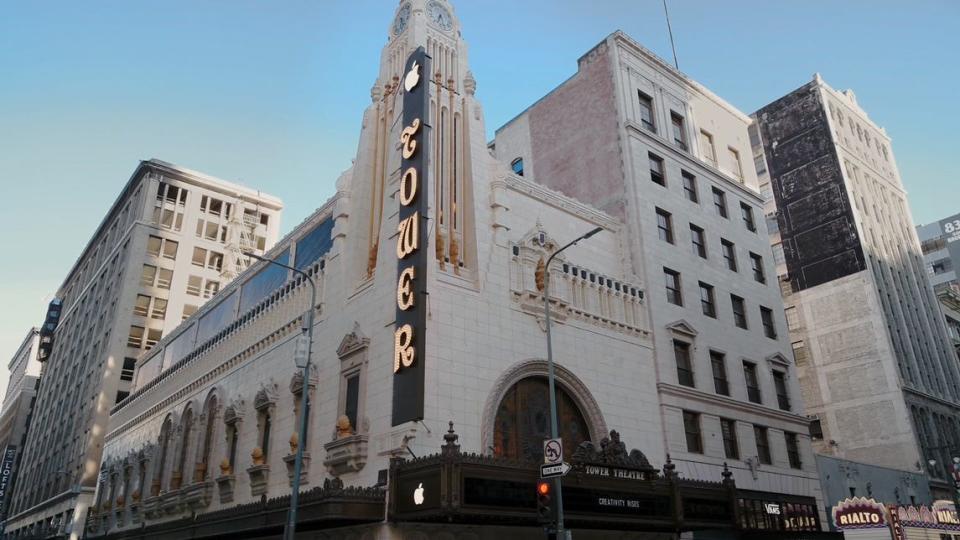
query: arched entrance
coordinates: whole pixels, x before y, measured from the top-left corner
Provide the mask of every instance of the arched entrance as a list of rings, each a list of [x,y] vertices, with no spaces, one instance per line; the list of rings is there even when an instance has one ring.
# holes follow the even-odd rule
[[[542,461],[542,448],[543,440],[551,435],[548,378],[540,376],[532,376],[521,379],[508,389],[499,403],[494,422],[493,445],[493,455],[515,459],[529,461]],[[571,454],[579,444],[590,439],[590,431],[586,419],[574,400],[561,385],[557,383],[556,390],[558,417],[558,426],[565,450]]]

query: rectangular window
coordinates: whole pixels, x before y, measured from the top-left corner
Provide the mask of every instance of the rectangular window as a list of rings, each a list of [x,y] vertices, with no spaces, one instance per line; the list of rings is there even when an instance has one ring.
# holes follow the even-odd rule
[[[204,238],[214,241],[218,240],[219,226],[216,222],[207,222],[205,225],[204,234]]]
[[[731,302],[735,325],[740,328],[747,329],[748,327],[745,308],[745,303],[743,298],[736,295],[731,294]]]
[[[761,464],[772,465],[772,460],[768,437],[768,432],[766,427],[754,425],[754,432],[759,460]]]
[[[802,467],[799,450],[798,437],[796,433],[784,432],[785,440],[789,464],[792,469],[801,469]]]
[[[704,130],[700,130],[700,138],[704,159],[716,168],[717,162],[713,138],[711,134]]]
[[[193,253],[192,260],[192,264],[199,267],[204,267],[206,263],[207,255],[208,253],[206,249],[198,247],[195,247]]]
[[[199,276],[194,276],[192,275],[188,277],[188,282],[186,292],[189,295],[196,296],[200,296],[202,285],[202,278]]]
[[[693,253],[704,259],[707,259],[707,252],[705,234],[703,229],[691,223],[690,226],[692,247]]]
[[[358,419],[359,397],[359,392],[360,372],[353,374],[346,379],[346,390],[344,410],[343,414],[350,419],[350,425],[356,429]]]
[[[218,292],[220,287],[220,283],[216,281],[207,280],[204,287],[204,298],[210,298]]]
[[[728,150],[730,162],[730,170],[734,177],[742,182],[743,180],[743,175],[739,152],[732,147],[728,147]]]
[[[129,396],[129,391],[126,391],[118,390],[115,397],[115,404],[119,403],[125,399]]]
[[[128,336],[128,341],[127,343],[128,347],[137,348],[137,349],[141,348],[145,331],[145,327],[133,325],[130,329]]]
[[[751,267],[754,279],[760,283],[766,283],[766,280],[763,265],[763,261],[762,256],[751,252],[749,254],[751,261]]]
[[[640,116],[641,122],[644,128],[652,132],[656,133],[656,128],[654,120],[652,98],[642,92],[638,91]]]
[[[712,188],[712,193],[714,205],[717,212],[721,217],[728,218],[725,193],[716,187]]]
[[[715,392],[720,395],[729,396],[729,387],[725,365],[725,355],[722,353],[714,351],[710,351],[711,365],[715,388]]]
[[[765,334],[767,338],[776,339],[777,335],[772,309],[761,306],[760,308],[761,318]]]
[[[744,361],[743,364],[744,377],[747,390],[748,400],[753,403],[762,404],[762,399],[759,384],[756,364]]]
[[[156,329],[148,329],[146,337],[144,344],[144,349],[149,350],[156,346],[162,337],[162,330]]]
[[[159,237],[150,235],[148,238],[147,250],[147,254],[153,256],[159,256],[160,254],[162,243],[162,239]]]
[[[146,295],[137,295],[135,305],[133,309],[133,314],[145,317],[148,315],[151,297]]]
[[[664,267],[665,287],[668,302],[682,307],[682,297],[680,275],[678,272]]]
[[[141,277],[141,285],[146,286],[152,286],[154,285],[157,273],[157,267],[152,265],[144,264],[143,267]]]
[[[739,447],[737,437],[736,424],[735,420],[721,418],[721,427],[724,451],[725,458],[735,460],[739,459]]]
[[[775,264],[779,265],[785,263],[785,255],[781,242],[773,245],[772,252],[773,250],[774,260]]]
[[[687,451],[691,453],[703,453],[703,447],[700,423],[700,414],[695,412],[687,411],[683,411],[683,420],[687,447]]]
[[[170,289],[172,279],[173,271],[168,269],[163,268],[159,268],[158,270],[156,286],[162,289]]]
[[[781,410],[787,411],[791,410],[789,397],[787,387],[786,375],[783,371],[773,370],[772,374],[778,401],[778,405]]]
[[[191,316],[197,311],[198,307],[194,305],[185,304],[183,308],[182,315],[182,320],[185,320]]]
[[[153,298],[153,306],[151,312],[151,317],[155,319],[161,320],[165,319],[168,301],[162,298]]]
[[[757,230],[754,218],[753,208],[747,204],[742,202],[740,204],[742,219],[747,230],[754,232]]]
[[[696,179],[694,175],[686,171],[681,171],[683,183],[683,187],[686,198],[691,201],[697,203],[699,200]]]
[[[651,179],[654,182],[662,186],[666,186],[664,163],[660,157],[652,153],[648,154]]]
[[[684,117],[676,113],[671,111],[672,135],[673,133],[674,144],[679,148],[685,151],[688,150],[684,121]]]
[[[795,364],[798,366],[805,366],[808,362],[808,354],[807,349],[803,341],[793,342],[792,346],[794,357]]]
[[[672,244],[673,242],[672,218],[670,213],[659,208],[656,208],[658,235],[661,240]]]
[[[729,269],[735,272],[738,270],[735,247],[733,243],[725,239],[721,239],[722,250],[722,254],[728,268]]]
[[[124,360],[120,378],[123,381],[131,381],[133,380],[136,362],[136,358],[126,357]]]
[[[176,258],[178,247],[178,242],[169,239],[165,239],[163,247],[163,256],[171,260]]]
[[[824,436],[822,426],[822,420],[818,417],[815,416],[810,418],[809,430],[809,434],[811,439],[818,440],[823,440]]]
[[[716,318],[716,311],[714,293],[714,287],[703,282],[699,282],[701,305],[703,314],[709,317]]]
[[[677,368],[679,384],[690,387],[695,387],[692,363],[690,355],[690,344],[678,340],[674,340],[674,351]]]
[[[223,265],[223,254],[221,253],[210,251],[207,263],[207,267],[214,270],[218,271],[222,271]]]

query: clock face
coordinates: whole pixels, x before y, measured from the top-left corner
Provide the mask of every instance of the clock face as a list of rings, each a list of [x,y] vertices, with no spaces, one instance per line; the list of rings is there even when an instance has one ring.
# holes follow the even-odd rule
[[[403,32],[407,25],[410,16],[411,10],[410,4],[404,4],[399,11],[395,19],[393,26],[393,33],[397,35]]]
[[[426,12],[429,20],[435,25],[445,31],[451,30],[453,26],[453,20],[451,14],[445,7],[435,0],[431,0],[426,7]]]

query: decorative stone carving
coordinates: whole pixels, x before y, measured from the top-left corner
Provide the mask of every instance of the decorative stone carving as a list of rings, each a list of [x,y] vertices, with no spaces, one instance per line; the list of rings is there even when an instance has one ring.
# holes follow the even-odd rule
[[[354,435],[354,430],[351,424],[349,417],[345,415],[341,415],[337,420],[336,429],[336,439],[342,439]]]
[[[290,455],[296,454],[299,443],[299,436],[295,431],[291,436],[288,442],[290,450]]]
[[[236,480],[234,474],[224,474],[216,479],[219,495],[219,499],[220,503],[228,503],[234,501],[234,489]],[[223,471],[222,466],[220,471]]]
[[[309,483],[308,476],[310,461],[310,452],[304,450],[302,457],[302,463],[300,481],[301,486]],[[283,457],[287,470],[288,477],[291,487],[293,482],[296,456],[296,451],[294,450],[288,455]]]
[[[474,96],[477,88],[477,83],[472,72],[468,70],[465,78],[463,83],[463,87],[466,94],[470,96]]]
[[[619,433],[615,430],[611,430],[609,436],[604,438],[600,441],[599,446],[590,441],[584,441],[577,448],[572,457],[572,462],[583,463],[613,465],[627,468],[653,471],[654,469],[643,453],[635,448],[628,453],[625,444],[621,442]]]
[[[176,514],[182,512],[184,508],[181,489],[174,490],[165,492],[160,495],[160,506],[162,511],[167,514],[170,515]]]
[[[263,451],[260,447],[255,447],[251,452],[251,458],[253,465],[258,466],[265,464],[265,457]]]
[[[454,456],[460,454],[460,446],[457,442],[459,437],[454,430],[454,425],[453,421],[449,421],[449,426],[448,431],[443,437],[445,442],[441,447],[441,455],[446,456]]]
[[[223,458],[220,463],[219,467],[221,472],[221,476],[228,476],[232,474],[232,468],[228,458]]]
[[[337,352],[338,357],[342,359],[368,346],[370,341],[361,331],[359,323],[355,322],[351,332],[345,335],[338,347]]]
[[[271,379],[268,383],[262,384],[260,389],[257,393],[254,400],[254,407],[257,411],[272,407],[276,404],[278,395],[277,388],[277,384]]]
[[[250,478],[250,487],[252,496],[259,496],[267,493],[270,468],[269,465],[263,464],[261,459],[261,464],[255,464],[246,470]]]
[[[340,476],[347,473],[360,471],[366,465],[368,446],[368,437],[364,434],[356,434],[337,439],[324,445],[326,456],[324,465],[332,476]]]
[[[296,396],[300,396],[302,392],[303,382],[303,373],[301,370],[297,370],[291,378],[290,385],[290,392]],[[311,361],[311,367],[310,382],[309,386],[312,394],[316,387],[319,379],[317,370],[315,365]]]
[[[197,511],[207,507],[210,503],[212,499],[213,485],[212,481],[207,480],[193,483],[183,489],[183,503],[192,510]]]

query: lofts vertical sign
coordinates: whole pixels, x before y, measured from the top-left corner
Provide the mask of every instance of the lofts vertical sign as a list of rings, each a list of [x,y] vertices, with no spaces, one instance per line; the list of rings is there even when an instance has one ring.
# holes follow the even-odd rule
[[[393,366],[394,376],[392,426],[423,419],[424,411],[424,377],[426,309],[426,285],[428,233],[427,220],[428,184],[427,169],[429,130],[425,116],[429,109],[429,88],[430,58],[420,46],[407,60],[403,82],[403,127],[400,138],[401,160],[401,179],[397,196],[399,204],[397,246],[396,252],[398,261]]]

